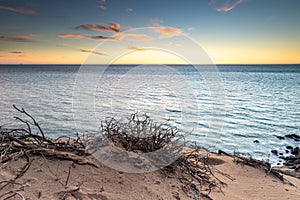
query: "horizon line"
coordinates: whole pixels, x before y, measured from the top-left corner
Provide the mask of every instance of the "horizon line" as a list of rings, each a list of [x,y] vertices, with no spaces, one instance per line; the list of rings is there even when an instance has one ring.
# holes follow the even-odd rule
[[[260,63],[246,63],[238,64],[240,63],[228,64],[219,63],[217,64],[180,64],[143,64],[134,63],[130,64],[89,64],[71,63],[35,63],[29,64],[31,63],[24,63],[26,64],[20,63],[0,63],[0,65],[114,65],[122,65],[126,66],[131,65],[176,65],[185,66],[196,65],[200,65],[204,66],[204,65],[208,66],[215,65],[252,65],[300,65],[300,63],[262,63],[264,64]]]

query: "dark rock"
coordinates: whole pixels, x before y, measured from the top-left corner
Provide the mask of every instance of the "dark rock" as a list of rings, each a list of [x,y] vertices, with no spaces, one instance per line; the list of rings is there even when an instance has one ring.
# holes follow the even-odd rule
[[[287,159],[283,156],[282,156],[277,157],[284,160]]]
[[[286,139],[282,136],[276,136],[277,138],[281,140]]]
[[[286,153],[289,153],[289,150],[285,150]]]
[[[296,165],[294,163],[289,160],[290,161],[285,162],[284,164],[285,166],[289,166],[290,167]]]
[[[280,153],[278,154],[282,156],[283,154],[284,153]]]
[[[293,139],[298,142],[300,141],[300,139]]]
[[[299,147],[294,148],[291,152],[291,154],[296,155],[300,155],[300,151]]]
[[[259,143],[259,141],[258,140],[254,140],[253,143]]]
[[[299,140],[300,140],[300,136],[299,136],[295,134],[289,134],[285,136],[285,137],[296,140],[296,139]]]
[[[276,155],[278,155],[278,151],[276,150],[271,150],[271,154],[272,153]]]
[[[300,157],[294,156],[289,156],[284,159],[287,161],[294,162],[295,160],[300,159]]]
[[[286,149],[293,150],[293,147],[291,146],[286,146]]]

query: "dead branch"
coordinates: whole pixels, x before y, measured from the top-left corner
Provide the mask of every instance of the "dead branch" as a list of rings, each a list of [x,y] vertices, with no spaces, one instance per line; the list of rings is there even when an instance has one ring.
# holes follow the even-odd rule
[[[43,157],[50,159],[56,159],[73,161],[75,163],[81,165],[89,165],[97,168],[99,167],[95,164],[82,157],[70,152],[58,151],[52,150],[54,149],[41,148],[37,148],[27,151],[32,155],[43,155]]]
[[[25,124],[25,128],[6,129],[1,127],[0,132],[0,168],[2,168],[8,163],[13,160],[17,160],[20,158],[26,158],[26,164],[20,169],[15,177],[10,180],[5,181],[1,183],[0,191],[7,186],[15,183],[17,179],[24,175],[29,168],[31,164],[30,156],[32,155],[43,156],[49,159],[55,159],[68,160],[72,161],[77,164],[82,165],[89,165],[95,167],[99,167],[93,163],[88,161],[84,156],[89,155],[89,154],[85,152],[84,146],[82,140],[79,138],[75,139],[69,138],[67,140],[53,139],[46,138],[42,129],[36,120],[30,114],[26,112],[24,108],[18,108],[17,106],[13,105],[14,108],[22,114],[30,118],[30,121],[22,119],[21,117],[15,117],[15,119],[23,124]],[[16,191],[11,191],[9,194],[13,196],[17,195],[22,196]],[[40,131],[36,134],[32,133],[33,128],[36,128]]]
[[[285,183],[295,187],[295,185],[286,179],[284,177],[281,172],[280,172],[277,170],[272,168],[270,164],[270,163],[267,162],[254,159],[251,157],[244,157],[239,155],[239,153],[235,153],[234,156],[234,162],[238,164],[251,166],[252,167],[259,168],[263,169],[266,173],[266,175],[270,175],[270,174],[277,178],[283,183]]]
[[[13,107],[18,111],[21,113],[25,114],[26,116],[30,117],[33,122],[34,126],[36,126],[39,130],[44,140],[45,139],[46,139],[44,134],[41,128],[34,118],[28,113],[23,109],[25,108],[19,108],[13,104]],[[27,123],[26,123],[28,127],[29,125],[29,129],[30,131],[30,127],[28,121]]]

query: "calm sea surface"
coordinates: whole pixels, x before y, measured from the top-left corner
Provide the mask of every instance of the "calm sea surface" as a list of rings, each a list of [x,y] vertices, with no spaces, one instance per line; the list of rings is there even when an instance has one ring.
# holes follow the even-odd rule
[[[12,103],[23,107],[39,121],[46,134],[50,136],[73,135],[77,132],[90,132],[97,131],[101,121],[108,117],[122,118],[136,112],[146,112],[156,121],[169,120],[170,124],[184,130],[188,140],[214,150],[220,149],[230,152],[237,150],[243,153],[249,153],[253,156],[267,158],[271,149],[281,149],[288,144],[300,147],[300,143],[288,139],[280,140],[275,136],[283,136],[289,134],[300,134],[300,65],[268,65],[218,66],[217,71],[211,71],[211,67],[171,66],[167,67],[159,66],[111,66],[107,68],[103,66],[91,66],[85,67],[76,66],[20,65],[9,66],[1,65],[0,70],[0,125],[11,126],[15,123],[13,117],[19,114],[13,109]],[[253,143],[256,139],[260,143]]]

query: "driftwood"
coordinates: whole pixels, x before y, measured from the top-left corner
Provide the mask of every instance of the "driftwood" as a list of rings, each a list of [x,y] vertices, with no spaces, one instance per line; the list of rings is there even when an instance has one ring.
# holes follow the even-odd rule
[[[20,169],[14,178],[0,182],[0,190],[2,190],[9,185],[16,184],[16,180],[23,176],[29,168],[31,164],[30,156],[41,156],[48,159],[56,159],[73,161],[75,164],[84,165],[89,165],[97,168],[97,165],[89,161],[85,157],[85,155],[89,155],[85,151],[83,143],[79,136],[75,139],[68,138],[68,140],[62,140],[61,138],[53,139],[47,138],[44,133],[42,129],[36,120],[28,113],[22,108],[18,108],[17,106],[13,105],[14,108],[23,115],[29,119],[27,120],[20,117],[15,117],[15,119],[22,123],[26,128],[20,128],[10,129],[2,128],[0,130],[0,169],[12,160],[16,160],[20,158],[26,158],[26,162],[24,166]],[[1,199],[10,195],[13,196],[17,195],[21,197],[21,194],[17,191],[10,191],[0,194]],[[33,130],[37,130],[37,133],[33,133]]]

